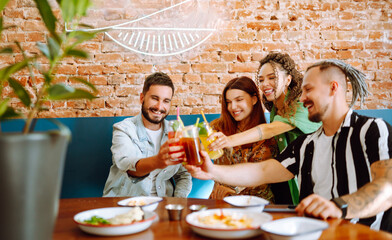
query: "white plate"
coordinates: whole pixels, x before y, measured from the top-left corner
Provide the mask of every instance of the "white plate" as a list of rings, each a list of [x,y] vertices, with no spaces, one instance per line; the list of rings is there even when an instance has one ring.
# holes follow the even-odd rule
[[[97,235],[106,236],[116,236],[132,234],[140,232],[150,227],[153,221],[157,218],[157,214],[153,212],[145,211],[144,220],[130,224],[114,225],[94,225],[83,222],[88,219],[89,219],[93,216],[97,216],[106,219],[108,219],[120,214],[130,211],[131,207],[127,208],[121,207],[113,207],[109,208],[104,208],[88,210],[77,214],[74,216],[74,220],[78,225],[80,229],[88,233]]]
[[[148,196],[137,196],[139,197],[134,197],[125,199],[118,202],[117,204],[120,206],[130,207],[139,206],[141,207],[143,211],[154,211],[157,207],[159,203],[160,202],[164,199],[160,197]],[[137,204],[133,205],[127,205],[132,201],[133,201]]]
[[[260,212],[264,210],[264,206],[269,204],[269,201],[266,200],[262,198],[256,196],[244,195],[238,195],[236,196],[229,196],[224,198],[223,200],[231,205],[235,207],[240,207],[245,208],[249,210]]]
[[[261,229],[273,240],[314,240],[319,238],[323,230],[329,227],[327,222],[311,218],[303,217],[291,217],[289,218],[285,218],[266,223],[261,226]]]
[[[225,239],[233,239],[248,238],[256,236],[262,233],[260,229],[261,224],[268,222],[272,220],[272,216],[270,214],[259,212],[253,212],[246,209],[238,209],[226,208],[224,209],[211,209],[203,211],[195,212],[187,215],[186,221],[190,226],[193,231],[203,236],[212,238]],[[199,217],[203,217],[210,216],[214,214],[221,214],[221,210],[223,213],[223,215],[228,215],[232,216],[245,217],[252,219],[251,227],[245,228],[235,228],[211,226],[206,225],[199,221]]]

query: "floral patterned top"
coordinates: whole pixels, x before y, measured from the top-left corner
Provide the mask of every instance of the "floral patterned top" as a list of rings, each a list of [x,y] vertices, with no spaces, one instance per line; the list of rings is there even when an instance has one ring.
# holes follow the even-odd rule
[[[258,162],[272,158],[276,155],[278,151],[277,144],[274,138],[264,140],[250,144],[239,146],[234,147],[229,149],[224,149],[224,154],[221,158],[213,160],[215,164],[224,165],[230,165],[239,163],[254,162]],[[274,197],[269,185],[268,184],[262,185],[255,187],[248,187],[248,188],[224,185],[216,182],[213,190],[209,198],[216,199],[222,199],[227,196],[236,195],[251,195],[260,197],[265,199],[271,202],[274,202]]]

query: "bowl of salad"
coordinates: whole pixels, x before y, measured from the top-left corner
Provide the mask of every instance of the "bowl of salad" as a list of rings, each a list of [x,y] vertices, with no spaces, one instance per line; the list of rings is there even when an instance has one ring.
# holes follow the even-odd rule
[[[81,212],[74,216],[74,221],[79,227],[84,232],[96,235],[105,236],[119,236],[137,233],[145,230],[149,228],[155,219],[157,219],[157,214],[149,211],[144,211],[139,207],[112,207],[108,208],[93,209]]]

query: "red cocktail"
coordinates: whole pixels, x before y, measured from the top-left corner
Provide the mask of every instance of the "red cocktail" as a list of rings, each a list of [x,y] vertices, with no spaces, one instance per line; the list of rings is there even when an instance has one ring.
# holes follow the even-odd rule
[[[200,148],[199,132],[199,128],[195,126],[191,125],[184,128],[182,132],[183,135],[181,139],[181,143],[184,148],[186,155],[187,161],[186,159],[187,164],[196,165],[201,165],[203,162],[199,154]]]
[[[200,148],[200,143],[198,138],[193,138],[185,137],[181,139],[181,142],[184,148],[187,160],[187,164],[194,165],[201,165],[203,162],[199,154]]]
[[[168,131],[168,138],[170,139],[177,138],[181,138],[181,134],[182,136],[181,132],[170,131],[169,133]],[[181,146],[181,142],[179,140],[178,142],[172,143],[169,144],[170,147],[177,146]],[[171,153],[176,153],[182,151],[180,150],[176,151],[171,152],[173,151],[169,152]],[[177,137],[176,135],[177,132]]]
[[[183,137],[182,136],[182,128],[179,122],[180,121],[175,120],[171,120],[170,122],[169,120],[169,126],[168,139],[179,138]],[[179,140],[178,142],[172,143],[169,144],[169,147],[177,146],[181,146],[181,142]],[[180,152],[183,150],[180,150],[176,151],[170,151],[170,153],[175,153]]]

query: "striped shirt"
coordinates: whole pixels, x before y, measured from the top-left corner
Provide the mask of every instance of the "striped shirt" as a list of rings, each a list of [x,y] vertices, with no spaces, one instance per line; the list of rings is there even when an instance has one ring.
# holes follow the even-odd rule
[[[372,163],[381,160],[387,160],[392,158],[392,127],[382,119],[361,116],[354,112],[350,108],[341,126],[332,138],[326,141],[322,126],[316,132],[300,136],[283,151],[276,159],[293,174],[298,176],[298,181],[300,193],[300,200],[313,193],[318,194],[323,197],[329,199],[355,192],[364,185],[371,181],[371,176],[370,167]],[[381,219],[382,212],[375,217],[360,220],[360,222],[373,227],[377,229]],[[325,159],[329,160],[329,164],[321,167],[315,163],[320,156],[313,153],[322,153],[321,159]],[[322,189],[316,187],[315,179],[323,179]],[[320,146],[319,142],[331,142],[331,146]],[[324,174],[321,176],[315,176],[318,174]],[[391,212],[390,208],[387,213]]]

